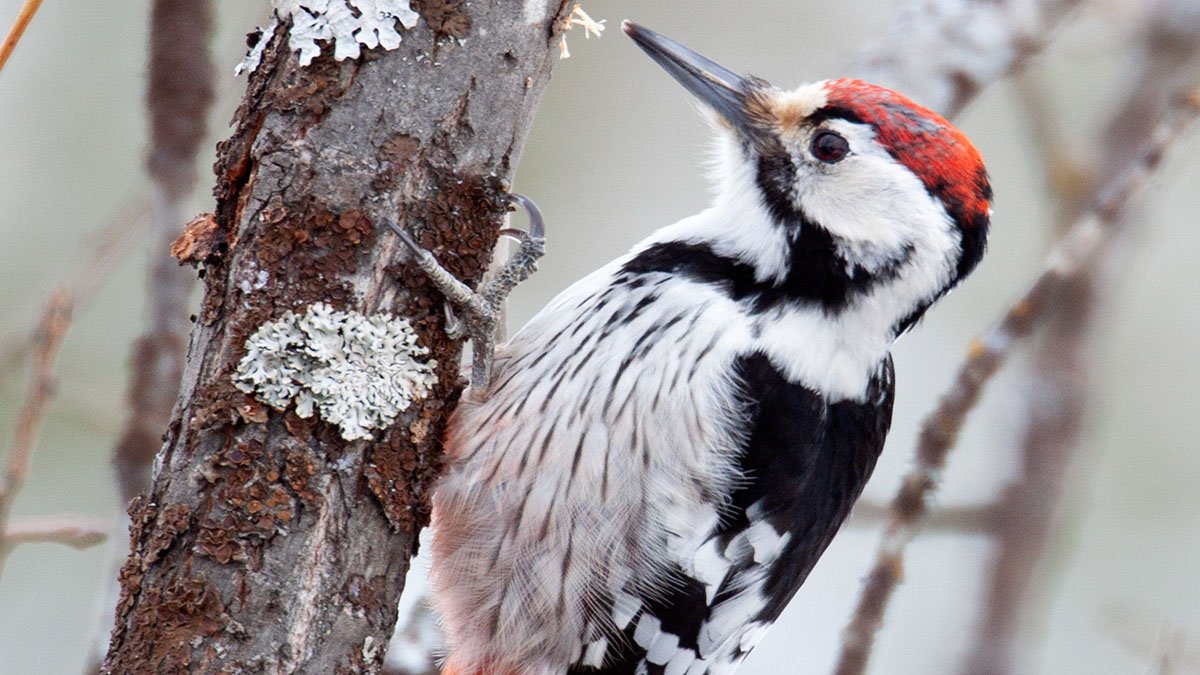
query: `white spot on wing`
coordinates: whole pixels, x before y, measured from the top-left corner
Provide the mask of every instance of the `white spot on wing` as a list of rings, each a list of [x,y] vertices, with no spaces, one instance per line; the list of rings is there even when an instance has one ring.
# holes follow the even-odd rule
[[[771,624],[764,622],[755,622],[747,627],[742,634],[739,643],[739,650],[743,653],[749,653],[757,644],[770,628]]]
[[[756,615],[762,610],[765,602],[757,587],[762,583],[762,578],[751,580],[749,589],[714,607],[709,619],[702,624],[698,637],[699,654],[704,658],[724,656],[728,650],[737,644],[733,641],[741,637],[741,629]]]
[[[749,560],[753,552],[752,546],[749,540],[749,535],[747,531],[742,531],[732,538],[726,548],[725,552],[725,556],[729,561],[734,562],[741,563]]]
[[[585,649],[584,655],[580,665],[598,668],[602,667],[608,643],[607,638],[602,638],[588,644]]]
[[[768,565],[777,560],[784,547],[790,539],[790,533],[780,533],[776,531],[773,525],[766,521],[757,521],[746,532],[750,544],[753,548],[753,554],[755,562],[761,565]]]
[[[670,633],[661,632],[655,640],[648,650],[646,658],[650,663],[658,665],[665,665],[679,649],[679,637]]]
[[[612,612],[614,624],[617,630],[623,630],[627,627],[639,610],[641,606],[641,602],[636,597],[624,592],[619,592],[614,596]]]
[[[661,633],[661,621],[656,617],[648,613],[643,613],[635,630],[633,638],[635,643],[647,650],[651,647],[658,638]]]
[[[729,563],[717,549],[717,540],[713,538],[704,543],[697,551],[693,559],[691,569],[686,570],[688,574],[705,585],[706,589],[706,602],[711,603],[720,584],[724,580],[729,568]]]
[[[684,675],[688,672],[690,667],[696,662],[697,656],[693,650],[689,648],[679,648],[667,664],[664,671],[664,675]]]

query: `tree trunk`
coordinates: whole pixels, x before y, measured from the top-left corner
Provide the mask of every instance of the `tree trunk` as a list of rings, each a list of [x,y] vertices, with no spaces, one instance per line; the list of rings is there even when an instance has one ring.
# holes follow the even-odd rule
[[[367,50],[357,59],[334,61],[331,48],[303,67],[287,44],[287,20],[270,39],[235,119],[236,131],[218,150],[215,221],[194,223],[182,257],[202,263],[206,294],[193,329],[180,393],[149,495],[130,505],[132,553],[121,573],[122,592],[105,670],[109,672],[374,672],[381,665],[417,533],[429,518],[429,493],[441,465],[440,432],[461,388],[458,376],[461,343],[446,338],[442,298],[403,256],[393,235],[380,233],[386,219],[395,218],[464,282],[477,283],[490,258],[505,207],[504,192],[557,51],[555,41],[569,7],[558,0],[465,3],[460,0],[427,0],[413,5],[423,17],[395,50]],[[247,341],[263,325],[319,303],[369,316],[384,313],[407,319],[435,363],[436,385],[372,439],[348,441],[334,424],[267,406],[234,386]]]

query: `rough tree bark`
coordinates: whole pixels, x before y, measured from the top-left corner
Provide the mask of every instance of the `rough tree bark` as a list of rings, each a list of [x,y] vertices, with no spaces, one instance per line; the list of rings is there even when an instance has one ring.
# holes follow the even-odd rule
[[[440,432],[460,390],[458,367],[461,344],[445,337],[442,301],[420,271],[404,262],[395,238],[380,231],[385,218],[395,218],[463,280],[477,281],[489,260],[505,205],[506,185],[557,53],[556,39],[570,6],[558,0],[465,3],[460,0],[426,0],[413,4],[423,19],[394,51],[368,50],[358,59],[335,61],[327,50],[303,68],[286,44],[286,23],[269,42],[235,119],[236,131],[218,150],[215,220],[192,229],[186,257],[202,261],[206,292],[191,337],[181,390],[148,498],[137,498],[130,507],[132,553],[121,572],[122,592],[105,670],[109,672],[373,672],[381,664],[417,532],[429,517],[428,492],[440,466]],[[438,384],[373,441],[346,441],[329,423],[267,408],[235,388],[233,378],[247,338],[262,324],[317,302],[366,314],[385,312],[408,319],[437,363]]]

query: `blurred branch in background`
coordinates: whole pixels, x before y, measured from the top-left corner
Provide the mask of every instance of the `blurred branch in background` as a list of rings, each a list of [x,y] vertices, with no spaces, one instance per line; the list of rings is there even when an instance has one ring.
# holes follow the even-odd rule
[[[86,237],[85,244],[89,251],[87,258],[72,277],[61,285],[73,300],[73,310],[78,313],[89,306],[100,289],[125,258],[136,248],[135,243],[140,235],[149,206],[143,198],[135,197],[127,200],[107,226],[93,235]],[[36,330],[33,335],[26,329],[15,331],[0,339],[0,378],[6,378],[16,372],[33,349]]]
[[[1079,0],[928,0],[909,2],[891,23],[885,37],[865,51],[852,71],[861,78],[905,92],[912,99],[949,117],[955,116],[985,87],[1019,69],[1050,40],[1054,32],[1083,1]]]
[[[1,71],[41,4],[42,0],[25,0],[18,12],[13,24],[0,46],[0,69]]]
[[[55,542],[80,547],[98,543],[104,539],[107,528],[90,519],[82,519],[72,516],[56,516],[49,519],[23,519],[10,523],[12,505],[28,476],[44,417],[54,396],[55,383],[54,368],[62,342],[70,325],[74,301],[68,291],[60,289],[51,294],[35,333],[26,399],[18,413],[5,472],[0,487],[0,572],[12,548],[22,543]]]
[[[1090,382],[1089,350],[1094,337],[1095,319],[1104,301],[1114,296],[1114,287],[1123,280],[1111,264],[1093,264],[1065,283],[1053,302],[1047,306],[1043,332],[1026,369],[1025,426],[1018,462],[1018,475],[995,503],[995,546],[985,588],[983,618],[974,637],[963,672],[973,675],[1000,675],[1015,672],[1021,652],[1032,652],[1031,632],[1022,630],[1022,620],[1042,615],[1045,604],[1033,590],[1041,576],[1038,564],[1051,538],[1066,493],[1068,471],[1079,451]],[[1096,146],[1088,155],[1100,163],[1089,172],[1103,182],[1111,181],[1127,169],[1127,158],[1136,156],[1137,148],[1153,142],[1154,122],[1170,112],[1171,100],[1192,81],[1200,48],[1200,14],[1185,11],[1196,6],[1194,0],[1165,0],[1149,14],[1136,59],[1136,72],[1127,80],[1137,83],[1096,138]],[[1049,176],[1063,215],[1072,217],[1086,207],[1089,196],[1068,182],[1054,181],[1061,158],[1051,157]],[[1113,229],[1116,234],[1145,217],[1144,209],[1133,207],[1114,213]],[[1127,249],[1135,237],[1112,237]],[[1033,119],[1032,128],[1039,129],[1047,122]],[[1127,255],[1126,249],[1105,255]],[[1059,230],[1070,224],[1064,219]]]
[[[1165,155],[1200,112],[1200,91],[1192,90],[1189,95],[1175,100],[1150,136],[1151,140],[1141,152],[1128,155],[1133,160],[1098,193],[1090,208],[1077,219],[1063,240],[1052,249],[1039,276],[1028,290],[993,328],[974,341],[953,385],[923,424],[916,451],[915,467],[906,475],[892,505],[892,515],[853,617],[844,634],[842,652],[835,671],[838,675],[859,675],[865,671],[875,637],[892,594],[902,574],[904,552],[927,511],[929,498],[936,489],[946,460],[957,441],[967,415],[974,407],[988,382],[1020,342],[1041,323],[1046,323],[1051,311],[1096,264],[1120,230],[1121,216],[1128,202],[1145,188]]]
[[[107,539],[111,526],[109,522],[91,515],[71,515],[39,516],[13,518],[9,523],[6,532],[6,543],[13,547],[23,544],[36,543],[58,543],[78,549],[84,549],[102,543]]]
[[[160,446],[178,391],[188,330],[188,300],[194,285],[194,274],[169,254],[172,242],[179,236],[187,219],[183,211],[197,184],[196,159],[205,135],[206,121],[213,99],[214,65],[207,45],[212,35],[212,11],[208,0],[156,0],[153,4],[149,29],[148,79],[146,86],[146,102],[151,124],[151,140],[146,165],[155,190],[151,216],[152,243],[147,281],[148,310],[143,334],[134,343],[130,360],[133,370],[128,392],[129,412],[126,427],[116,447],[113,462],[122,507],[148,488],[150,466]]]
[[[150,122],[150,142],[145,165],[155,191],[150,213],[151,239],[146,285],[147,311],[143,333],[133,342],[130,359],[132,369],[127,396],[129,415],[113,454],[112,462],[122,517],[129,502],[149,489],[152,462],[161,445],[179,389],[189,329],[188,303],[195,277],[170,254],[172,244],[184,229],[186,204],[199,183],[195,166],[206,135],[206,121],[214,99],[215,66],[208,46],[213,32],[212,6],[208,0],[155,0],[151,9],[145,102]],[[101,668],[119,592],[117,571],[127,552],[119,546],[102,596],[95,647],[85,672],[96,672]]]

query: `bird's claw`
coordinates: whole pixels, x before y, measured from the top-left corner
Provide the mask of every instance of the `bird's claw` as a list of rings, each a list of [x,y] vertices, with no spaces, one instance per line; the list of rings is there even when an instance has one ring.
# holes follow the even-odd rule
[[[455,320],[447,322],[446,334],[455,340],[466,335],[472,342],[473,354],[471,385],[476,392],[486,391],[490,382],[497,328],[503,313],[504,304],[511,291],[534,272],[538,261],[545,252],[544,221],[535,203],[524,195],[509,193],[509,201],[527,212],[529,220],[528,232],[512,228],[503,228],[499,234],[514,237],[518,242],[518,248],[482,288],[476,291],[460,281],[438,263],[432,254],[423,248],[398,224],[389,220],[387,224],[414,256],[415,261],[444,295],[454,309]]]

